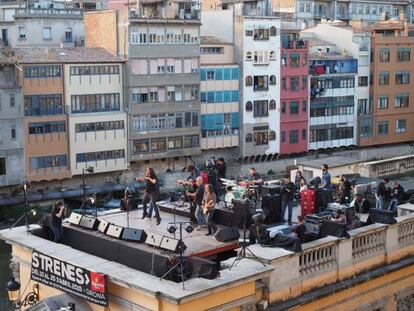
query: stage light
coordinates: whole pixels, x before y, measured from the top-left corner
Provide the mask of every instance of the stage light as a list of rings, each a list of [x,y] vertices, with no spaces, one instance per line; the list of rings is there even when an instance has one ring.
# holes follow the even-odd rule
[[[92,197],[88,200],[90,200],[90,202],[92,205],[95,204],[95,199],[96,198]]]
[[[37,211],[34,209],[33,209],[29,212],[34,216],[38,215],[37,214]]]
[[[175,233],[177,229],[176,226],[172,225],[170,225],[167,229],[167,230],[170,234],[174,234]]]
[[[185,231],[188,233],[190,233],[194,231],[194,227],[190,224],[189,224],[185,227]]]

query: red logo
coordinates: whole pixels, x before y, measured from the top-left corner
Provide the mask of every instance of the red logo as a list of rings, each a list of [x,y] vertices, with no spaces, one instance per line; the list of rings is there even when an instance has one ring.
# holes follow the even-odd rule
[[[105,276],[104,274],[100,274],[95,272],[91,272],[91,290],[96,292],[105,293]]]

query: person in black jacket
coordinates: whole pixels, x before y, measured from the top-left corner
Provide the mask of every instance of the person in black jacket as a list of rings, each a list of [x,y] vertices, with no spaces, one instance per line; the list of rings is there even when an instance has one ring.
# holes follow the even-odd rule
[[[143,212],[142,219],[146,217],[151,218],[153,209],[155,212],[155,216],[157,220],[157,225],[159,225],[161,221],[159,210],[156,202],[159,191],[159,182],[157,177],[152,167],[148,167],[146,170],[145,176],[141,178],[138,178],[135,180],[145,182],[145,190],[143,200]],[[149,201],[150,207],[147,214],[147,205]]]
[[[376,202],[376,208],[379,209],[384,209],[384,198],[385,198],[387,194],[387,190],[386,185],[389,181],[386,177],[379,182],[377,186],[377,190],[375,194]]]
[[[62,236],[62,220],[64,216],[65,209],[63,201],[57,201],[53,206],[51,214],[52,214],[52,220],[53,240],[55,242],[59,242]]]
[[[394,181],[392,190],[391,195],[392,195],[392,199],[389,205],[389,206],[388,210],[394,212],[394,214],[397,210],[397,207],[403,199],[405,194],[404,188],[396,181]]]
[[[285,212],[287,207],[288,209],[288,224],[290,225],[292,222],[293,204],[294,200],[295,186],[293,182],[291,182],[289,173],[288,175],[287,173],[284,178],[284,183],[282,187],[282,221],[285,221]]]

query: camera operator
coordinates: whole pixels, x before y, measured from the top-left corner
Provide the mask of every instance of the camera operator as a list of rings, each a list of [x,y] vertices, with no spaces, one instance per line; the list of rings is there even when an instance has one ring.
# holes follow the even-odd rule
[[[64,213],[65,209],[63,201],[58,201],[53,205],[51,215],[52,213],[52,220],[53,240],[55,242],[59,242],[62,236],[62,220],[64,217]]]

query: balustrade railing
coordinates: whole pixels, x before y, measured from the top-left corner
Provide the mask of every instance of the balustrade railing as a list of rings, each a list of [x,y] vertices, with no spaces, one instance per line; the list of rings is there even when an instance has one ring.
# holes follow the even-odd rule
[[[373,255],[377,254],[381,252],[385,252],[385,236],[386,228],[361,235],[355,236],[352,241],[352,257],[354,260],[357,259],[369,257]]]
[[[307,276],[313,274],[317,272],[324,272],[328,270],[332,269],[336,266],[337,258],[337,247],[336,243],[328,243],[330,244],[325,244],[319,247],[309,249],[302,252],[299,258],[299,271],[301,276]]]
[[[401,246],[409,244],[414,243],[414,219],[408,221],[400,223],[398,227],[398,242]]]

